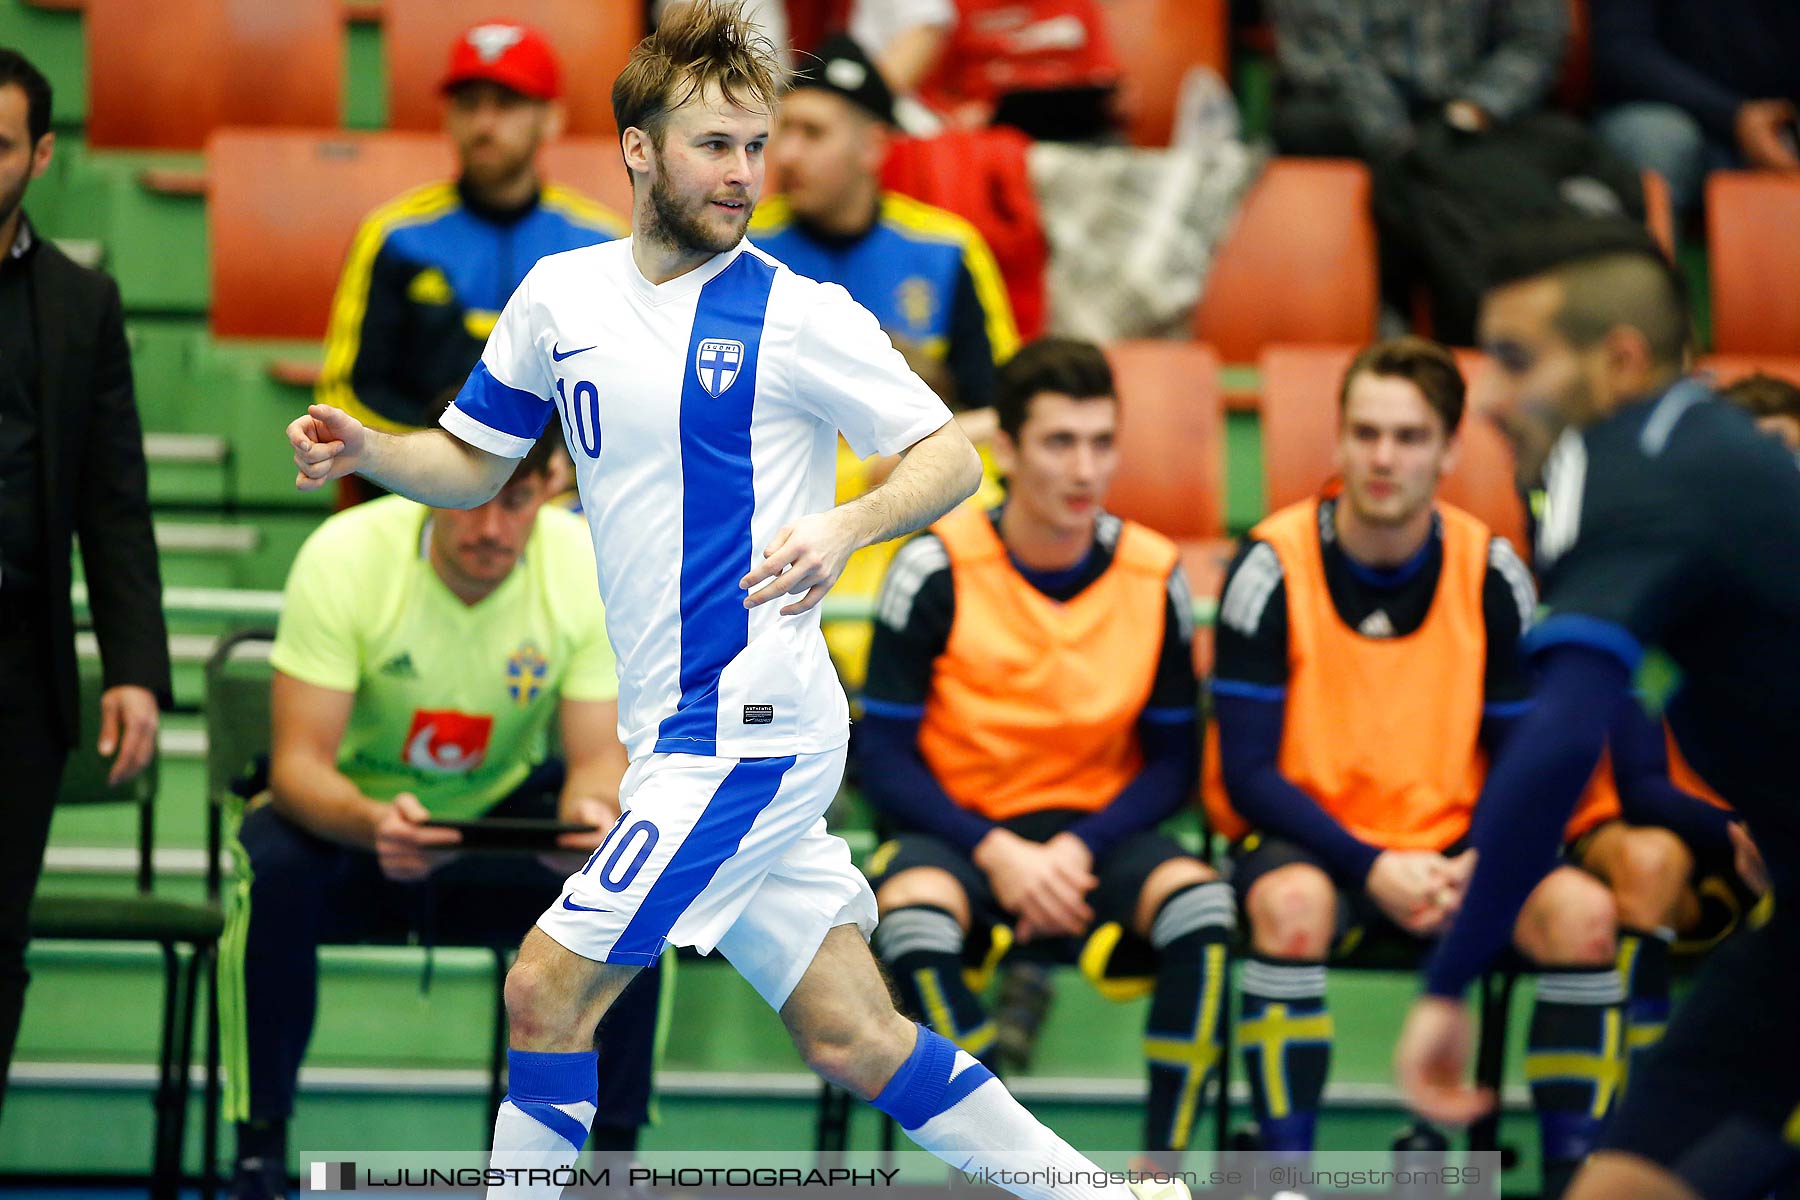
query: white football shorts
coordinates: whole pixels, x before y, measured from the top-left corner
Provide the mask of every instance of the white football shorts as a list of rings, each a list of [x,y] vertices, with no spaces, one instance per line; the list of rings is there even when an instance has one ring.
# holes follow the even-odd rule
[[[667,944],[695,947],[704,954],[717,948],[776,1010],[786,1001],[831,927],[854,922],[867,939],[878,920],[874,896],[842,839],[827,832],[824,817],[842,779],[846,748],[821,753],[777,758],[732,759],[674,753],[649,754],[630,765],[621,787],[622,816],[582,870],[568,877],[562,893],[536,925],[569,951],[595,961],[642,965],[654,963]]]

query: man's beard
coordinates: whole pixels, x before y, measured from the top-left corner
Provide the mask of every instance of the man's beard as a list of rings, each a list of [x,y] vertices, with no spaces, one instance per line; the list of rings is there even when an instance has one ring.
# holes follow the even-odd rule
[[[0,192],[0,227],[5,226],[18,212],[30,181],[30,176],[28,171],[19,181],[16,187],[10,191]],[[0,246],[0,258],[4,258],[11,250],[11,245]]]
[[[651,240],[662,242],[678,250],[696,254],[715,255],[732,250],[742,240],[752,209],[748,197],[743,197],[745,204],[743,223],[734,231],[720,232],[708,227],[700,212],[685,211],[667,183],[668,175],[659,165],[657,176],[651,187],[652,223],[646,234]],[[701,211],[712,201],[708,198],[700,203]]]

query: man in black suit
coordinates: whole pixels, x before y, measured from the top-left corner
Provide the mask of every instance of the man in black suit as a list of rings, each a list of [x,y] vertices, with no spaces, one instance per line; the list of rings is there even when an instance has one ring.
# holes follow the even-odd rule
[[[49,132],[51,92],[43,75],[15,51],[0,46],[0,1102],[22,1011],[29,909],[41,867],[55,797],[69,748],[82,736],[77,715],[78,686],[71,602],[71,534],[78,534],[106,681],[97,747],[112,758],[111,781],[124,782],[148,765],[156,740],[159,706],[169,695],[169,667],[157,560],[146,494],[146,471],[118,289],[107,275],[78,266],[34,231],[21,208],[26,187],[49,166],[55,136]]]

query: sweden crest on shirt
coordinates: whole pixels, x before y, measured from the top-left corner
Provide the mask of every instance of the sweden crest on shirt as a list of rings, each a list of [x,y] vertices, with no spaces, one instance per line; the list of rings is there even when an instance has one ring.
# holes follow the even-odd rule
[[[522,643],[507,660],[506,669],[508,692],[513,701],[522,708],[529,705],[541,692],[547,676],[548,660],[533,642],[527,641]]]

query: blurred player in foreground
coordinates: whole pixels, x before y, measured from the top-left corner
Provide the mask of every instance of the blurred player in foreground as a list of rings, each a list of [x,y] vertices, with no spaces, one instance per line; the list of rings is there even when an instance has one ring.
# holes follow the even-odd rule
[[[1800,1165],[1792,1140],[1800,1134],[1800,1035],[1789,1000],[1800,976],[1800,923],[1783,906],[1800,866],[1791,746],[1800,715],[1800,478],[1792,457],[1683,368],[1688,329],[1680,280],[1642,229],[1617,222],[1555,222],[1522,229],[1498,247],[1480,321],[1481,342],[1498,366],[1488,407],[1516,447],[1522,484],[1547,488],[1537,552],[1549,614],[1527,640],[1540,676],[1535,704],[1489,778],[1472,829],[1478,864],[1459,916],[1426,972],[1426,992],[1410,1013],[1396,1053],[1396,1073],[1410,1103],[1434,1119],[1468,1122],[1494,1103],[1466,1082],[1473,1027],[1461,995],[1502,946],[1520,905],[1552,859],[1562,824],[1600,754],[1610,720],[1647,644],[1663,649],[1686,674],[1668,716],[1694,768],[1736,806],[1755,834],[1775,896],[1772,918],[1719,950],[1629,1089],[1595,1153],[1569,1190],[1572,1200],[1761,1196]]]

